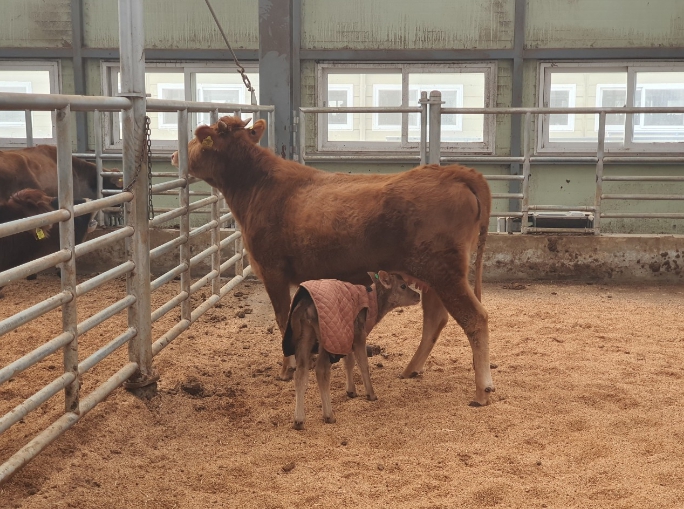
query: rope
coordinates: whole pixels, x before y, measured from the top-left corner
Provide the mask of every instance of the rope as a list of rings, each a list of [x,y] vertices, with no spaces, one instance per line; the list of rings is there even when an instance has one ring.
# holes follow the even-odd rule
[[[219,30],[233,57],[235,64],[238,69],[238,71],[241,75],[244,83],[248,91],[250,91],[253,97],[255,96],[255,92],[254,88],[253,88],[244,68],[239,62],[237,57],[231,46],[219,21],[211,5],[209,0],[205,0],[206,3],[212,15]]]

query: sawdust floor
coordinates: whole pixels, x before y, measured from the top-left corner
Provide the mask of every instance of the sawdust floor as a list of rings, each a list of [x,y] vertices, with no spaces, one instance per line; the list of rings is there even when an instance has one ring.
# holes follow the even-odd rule
[[[485,285],[484,302],[490,314],[491,345],[496,391],[490,407],[468,407],[474,388],[469,346],[461,330],[450,320],[421,377],[404,381],[397,377],[417,347],[421,324],[419,306],[390,314],[371,335],[370,342],[382,347],[383,355],[371,358],[371,374],[379,400],[346,399],[343,368],[337,364],[331,377],[337,424],[322,424],[315,377],[309,378],[306,431],[292,430],[293,384],[275,381],[281,350],[270,305],[259,282],[250,282],[238,288],[154,359],[161,377],[156,396],[145,402],[120,388],[0,488],[0,507],[59,508],[357,507],[675,508],[684,505],[684,389],[684,290],[680,287],[639,287],[575,284]],[[5,413],[61,372],[61,358],[56,355],[0,387],[0,413]],[[63,404],[61,393],[0,436],[0,461],[5,460],[58,415]],[[59,312],[55,312],[0,339],[0,365],[31,349],[60,328]],[[58,288],[58,278],[43,276],[6,288],[0,309],[4,317]],[[81,338],[81,350],[87,355],[123,329],[124,312]],[[116,281],[79,305],[81,318],[122,297],[125,284]],[[124,363],[126,348],[82,377],[85,395]],[[178,318],[175,311],[155,328],[155,339]],[[171,298],[173,288],[153,294],[153,308]]]

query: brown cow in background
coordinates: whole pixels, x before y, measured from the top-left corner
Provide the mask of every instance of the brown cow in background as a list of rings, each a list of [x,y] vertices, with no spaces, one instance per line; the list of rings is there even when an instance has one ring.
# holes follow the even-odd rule
[[[6,237],[0,238],[0,272],[4,271],[55,252],[60,248],[58,223],[39,228]],[[59,208],[57,198],[52,197],[37,189],[25,189],[10,196],[8,201],[0,204],[0,224],[56,210]],[[88,234],[95,226],[94,213],[74,218],[75,240],[76,244],[83,242]],[[85,203],[86,199],[73,200],[75,204]]]
[[[39,145],[34,147],[8,151],[0,151],[0,202],[7,201],[13,193],[28,188],[41,190],[50,196],[57,196],[58,192],[57,183],[57,150],[55,146],[49,145]],[[74,192],[74,199],[97,199],[97,168],[95,164],[76,157],[72,157],[72,165]],[[105,177],[102,184],[105,189],[122,188],[122,180],[118,177]],[[102,171],[119,171],[114,169]]]
[[[480,301],[483,251],[489,224],[491,193],[485,178],[475,170],[456,165],[447,166],[427,165],[394,175],[353,175],[326,172],[283,159],[257,144],[266,129],[266,123],[259,119],[250,130],[238,117],[224,117],[213,126],[199,126],[189,144],[189,173],[220,189],[241,228],[253,269],[262,280],[273,305],[281,332],[285,329],[290,305],[290,286],[312,279],[338,279],[354,283],[366,283],[367,272],[381,269],[403,275],[407,280],[429,288],[423,295],[423,335],[418,349],[401,376],[412,377],[420,372],[450,313],[466,333],[472,349],[476,391],[472,405],[487,405],[494,387],[490,373],[488,316]],[[467,281],[470,253],[477,249],[475,293]],[[292,378],[291,368],[290,359],[283,366],[282,378]]]

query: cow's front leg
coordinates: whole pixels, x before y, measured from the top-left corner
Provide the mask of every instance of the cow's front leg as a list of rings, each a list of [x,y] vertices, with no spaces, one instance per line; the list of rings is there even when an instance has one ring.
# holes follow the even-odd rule
[[[413,357],[401,375],[401,378],[409,378],[417,376],[422,370],[427,359],[442,330],[448,322],[448,313],[440,298],[434,290],[430,290],[422,293],[423,324],[422,339]]]
[[[269,278],[265,274],[263,278],[265,288],[273,306],[278,326],[282,337],[285,332],[289,315],[291,300],[290,295],[289,282],[276,278]],[[292,380],[296,366],[294,356],[283,356],[281,372],[277,379],[285,381]]]

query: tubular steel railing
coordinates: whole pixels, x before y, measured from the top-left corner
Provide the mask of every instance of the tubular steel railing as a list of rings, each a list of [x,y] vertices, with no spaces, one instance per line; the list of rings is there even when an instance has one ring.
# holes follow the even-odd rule
[[[421,108],[393,107],[300,107],[297,122],[299,131],[298,142],[298,158],[301,163],[334,161],[439,163],[456,162],[463,164],[522,164],[521,174],[499,175],[484,175],[488,181],[521,182],[520,192],[492,193],[494,200],[507,200],[520,204],[516,210],[494,211],[491,217],[521,218],[521,233],[586,233],[601,234],[601,219],[607,218],[662,219],[684,219],[684,212],[606,212],[602,210],[603,200],[684,200],[684,194],[663,194],[649,193],[627,194],[603,193],[603,182],[673,182],[684,183],[684,175],[664,176],[645,175],[641,176],[604,176],[604,166],[608,164],[684,164],[684,156],[642,155],[616,156],[606,155],[606,114],[624,114],[627,119],[630,114],[649,113],[684,113],[684,107],[522,108],[443,108],[440,91],[432,91],[429,96],[423,91],[420,101]],[[398,152],[385,151],[381,153],[365,154],[360,151],[345,154],[321,153],[309,154],[306,149],[306,115],[331,113],[419,113],[421,118],[421,137],[418,153],[405,150]],[[523,115],[523,131],[522,156],[460,155],[445,153],[441,141],[441,117],[454,114],[477,115]],[[530,204],[531,164],[564,164],[568,163],[595,164],[596,191],[593,206],[581,205]],[[551,114],[595,114],[599,119],[596,155],[534,155],[532,144],[533,120],[540,116]],[[551,212],[574,211],[593,213],[593,224],[584,228],[541,228],[528,225],[530,216],[541,211]],[[426,125],[429,135],[426,140]]]
[[[208,112],[214,122],[221,113],[245,112],[268,115],[269,147],[274,150],[274,107],[146,99],[144,91],[143,32],[137,24],[142,18],[142,3],[131,0],[119,0],[123,97],[80,96],[0,93],[0,110],[26,110],[27,147],[33,145],[31,111],[55,111],[59,210],[0,224],[0,238],[59,222],[60,249],[56,252],[0,273],[0,288],[44,269],[58,267],[62,273],[59,292],[13,315],[0,318],[0,338],[33,320],[61,307],[61,333],[0,368],[1,385],[62,349],[65,369],[53,381],[0,417],[0,435],[51,398],[63,391],[65,396],[65,411],[51,424],[22,446],[10,458],[0,458],[0,484],[6,480],[124,382],[135,388],[155,382],[156,377],[152,369],[152,358],[250,274],[252,267],[244,265],[245,252],[239,228],[224,228],[235,220],[218,191],[205,192],[191,191],[191,185],[199,181],[188,175],[187,146],[190,135],[187,112]],[[178,194],[179,207],[164,210],[152,219],[148,219],[148,176],[146,171],[137,171],[143,163],[144,155],[140,153],[146,111],[178,112],[178,123],[180,163],[178,172],[159,172],[151,176],[173,179],[150,186],[154,194]],[[73,111],[93,111],[96,141],[95,154],[81,154],[95,159],[98,173],[97,199],[74,206],[72,166],[72,143],[69,127]],[[101,115],[122,112],[123,134],[122,172],[103,175],[123,177],[124,189],[110,193],[102,189],[102,161],[112,156],[103,153]],[[76,278],[77,257],[123,241],[125,245],[126,261],[79,284]],[[75,246],[74,217],[96,213],[102,225],[102,213],[119,205],[125,206],[123,227]],[[92,295],[100,286],[126,276],[126,295],[86,319],[78,318],[77,299]],[[79,337],[123,311],[128,311],[128,323],[118,334],[85,358],[79,355]],[[80,377],[124,345],[128,345],[128,361],[104,382],[85,396],[80,393]],[[173,220],[180,222],[178,237],[150,251],[149,229],[162,226]],[[181,280],[179,293],[153,311],[150,305],[152,292],[173,281],[179,275]],[[153,280],[150,276],[150,261],[179,250],[179,265]],[[182,319],[157,338],[153,337],[151,325],[180,305]],[[211,236],[208,247],[192,257],[188,242],[209,231]],[[197,210],[210,215],[210,220],[200,227],[192,228],[188,216]],[[193,308],[190,296],[211,283],[211,296]],[[191,270],[211,257],[211,271],[193,282]],[[220,278],[232,267],[236,274],[223,283]],[[232,247],[234,254],[222,262],[222,251]],[[191,197],[202,197],[193,203]]]

